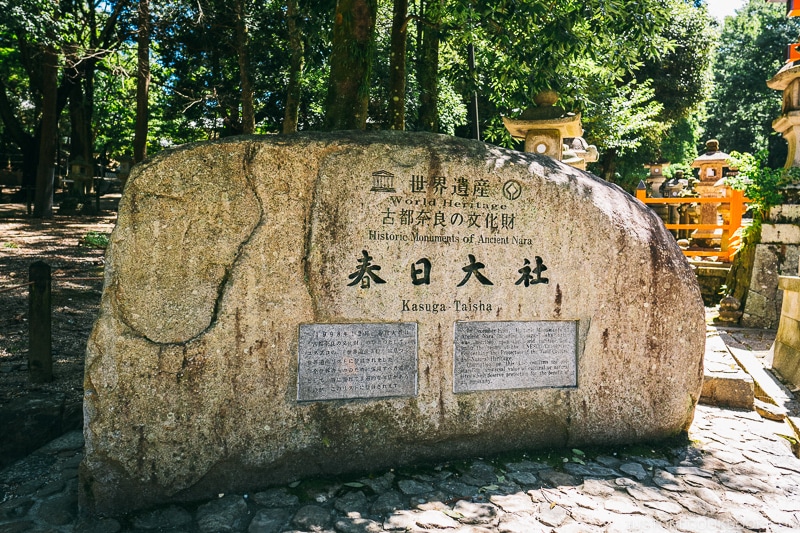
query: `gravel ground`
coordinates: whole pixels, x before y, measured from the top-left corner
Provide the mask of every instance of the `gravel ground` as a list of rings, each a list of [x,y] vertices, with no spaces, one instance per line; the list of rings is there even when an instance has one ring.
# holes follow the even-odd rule
[[[88,233],[110,234],[116,220],[116,197],[104,197],[101,214],[97,216],[57,216],[49,220],[38,220],[27,217],[24,204],[0,203],[0,409],[13,399],[33,393],[49,392],[67,395],[68,402],[81,402],[85,346],[98,310],[102,287],[102,276],[104,265],[104,249],[87,245],[83,240]],[[45,261],[52,268],[52,325],[53,381],[45,384],[31,384],[27,370],[28,340],[28,290],[26,286],[30,264],[37,261]]]

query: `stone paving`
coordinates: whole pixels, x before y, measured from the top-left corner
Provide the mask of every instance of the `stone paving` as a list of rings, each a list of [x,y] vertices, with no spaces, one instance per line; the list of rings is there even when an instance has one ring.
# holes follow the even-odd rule
[[[754,411],[699,405],[688,438],[645,446],[541,452],[446,463],[374,473],[370,476],[331,480],[307,480],[253,494],[222,494],[215,500],[188,505],[169,505],[117,518],[91,519],[78,517],[78,467],[84,450],[81,432],[71,432],[0,472],[0,533],[23,532],[224,532],[277,533],[288,532],[363,533],[400,531],[466,533],[501,532],[505,533],[644,532],[675,531],[693,533],[761,531],[780,533],[800,530],[800,460],[792,452],[793,431],[786,422],[764,419]]]
[[[115,519],[77,520],[77,468],[82,456],[83,442],[80,432],[68,433],[1,473],[5,501],[0,506],[0,532],[54,531],[108,532],[129,531],[216,532],[220,531],[365,533],[389,531],[514,532],[600,532],[665,531],[700,532],[757,531],[786,532],[800,530],[800,461],[793,455],[785,423],[762,419],[755,412],[699,406],[687,441],[618,450],[573,450],[435,465],[413,470],[397,470],[349,480],[307,481],[252,494],[228,494],[198,505],[172,505]]]

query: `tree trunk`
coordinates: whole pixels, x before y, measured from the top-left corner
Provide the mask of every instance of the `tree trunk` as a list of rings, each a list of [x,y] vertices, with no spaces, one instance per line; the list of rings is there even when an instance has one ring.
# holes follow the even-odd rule
[[[242,119],[241,128],[243,134],[253,134],[255,130],[254,95],[252,80],[250,74],[250,62],[248,49],[249,45],[249,37],[246,17],[247,13],[245,4],[246,0],[234,0],[234,6],[236,21],[236,48],[238,60],[241,88]]]
[[[57,107],[56,103],[58,86],[57,78],[58,72],[58,57],[54,46],[47,46],[44,50],[42,61],[42,103],[41,138],[39,146],[39,158],[36,177],[36,186],[33,216],[37,218],[53,218],[53,185],[57,130]]]
[[[330,77],[325,120],[325,129],[330,130],[355,129],[365,129],[368,109],[369,87],[374,41],[374,35],[377,7],[377,0],[338,0],[335,13]]]
[[[151,78],[149,57],[150,41],[150,19],[149,0],[138,0],[138,19],[137,52],[138,59],[137,70],[136,116],[133,149],[134,164],[143,161],[147,154],[147,139],[149,124],[149,87]]]
[[[418,66],[417,70],[420,93],[419,122],[418,126],[422,131],[438,132],[438,70],[440,37],[439,26],[441,22],[441,0],[429,0],[425,6],[423,15],[425,22],[419,24],[418,30],[421,34],[421,48],[419,52]]]
[[[92,152],[92,147],[90,131],[88,127],[90,118],[86,117],[89,115],[87,98],[84,92],[84,88],[83,83],[77,83],[73,88],[69,100],[69,111],[71,128],[70,145],[70,159],[74,160],[80,157],[87,164],[91,164]]]
[[[601,177],[608,182],[614,183],[615,179],[617,163],[617,150],[614,148],[609,148],[604,150],[600,161],[601,165]]]
[[[298,123],[300,99],[300,84],[304,66],[304,50],[302,37],[297,24],[298,16],[298,0],[287,0],[287,26],[289,37],[289,47],[290,53],[289,76],[286,95],[286,105],[282,129],[283,134],[295,133],[298,128]]]
[[[405,130],[405,98],[406,76],[406,48],[407,28],[408,0],[395,0],[391,34],[389,84],[389,103],[388,107],[389,123],[389,128],[395,130]]]

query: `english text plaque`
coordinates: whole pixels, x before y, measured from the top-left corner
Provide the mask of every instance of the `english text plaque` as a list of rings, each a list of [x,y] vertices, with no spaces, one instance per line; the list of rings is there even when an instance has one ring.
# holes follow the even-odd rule
[[[298,366],[298,401],[312,401],[342,399],[358,399],[413,396],[417,395],[417,323],[354,323],[350,324],[300,324],[299,329]]]
[[[492,322],[455,322],[454,335],[454,393],[493,390],[541,388],[577,387],[577,321],[500,321]]]

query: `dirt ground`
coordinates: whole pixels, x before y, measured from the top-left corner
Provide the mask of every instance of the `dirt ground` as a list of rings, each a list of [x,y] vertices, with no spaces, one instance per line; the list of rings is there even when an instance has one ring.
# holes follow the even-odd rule
[[[90,232],[109,235],[114,226],[119,195],[103,197],[99,216],[59,216],[57,210],[54,219],[44,220],[28,218],[25,204],[16,203],[0,202],[0,408],[12,399],[29,394],[34,391],[64,393],[69,403],[81,402],[85,346],[98,311],[101,293],[105,250],[84,244],[84,237]],[[29,265],[37,261],[45,261],[52,268],[52,327],[53,381],[45,384],[32,384],[29,378],[27,366],[28,340],[28,290],[27,286]]]

